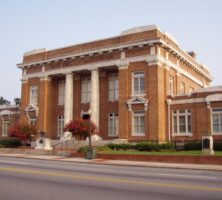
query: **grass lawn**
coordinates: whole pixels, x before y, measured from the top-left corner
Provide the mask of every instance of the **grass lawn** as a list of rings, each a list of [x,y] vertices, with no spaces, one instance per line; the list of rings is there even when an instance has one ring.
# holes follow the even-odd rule
[[[200,151],[171,151],[155,152],[151,152],[135,151],[131,151],[115,150],[111,150],[107,151],[102,151],[97,153],[110,154],[117,154],[134,155],[182,155],[180,156],[185,155],[189,155],[198,156],[202,155],[202,152]],[[222,151],[217,151],[216,153],[215,151],[215,156],[222,156]]]

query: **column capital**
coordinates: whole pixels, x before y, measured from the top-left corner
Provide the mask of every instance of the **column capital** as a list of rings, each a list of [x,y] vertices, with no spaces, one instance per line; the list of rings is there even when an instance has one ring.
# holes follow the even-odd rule
[[[50,77],[47,75],[41,75],[43,76],[39,76],[41,82],[42,81],[51,81],[51,77]]]
[[[22,78],[21,80],[22,84],[24,84],[28,82],[28,78]]]
[[[129,64],[130,63],[125,61],[123,62],[119,62],[121,63],[117,64],[118,69],[120,70],[124,69],[128,69]]]

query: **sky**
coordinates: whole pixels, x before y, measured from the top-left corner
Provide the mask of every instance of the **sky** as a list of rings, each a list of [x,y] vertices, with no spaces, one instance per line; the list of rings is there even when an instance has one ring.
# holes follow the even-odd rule
[[[53,49],[98,39],[119,35],[121,31],[135,27],[155,24],[161,29],[170,33],[178,40],[180,47],[186,51],[194,50],[197,54],[198,61],[207,65],[214,79],[211,85],[222,85],[222,68],[220,58],[222,55],[222,0],[121,0],[0,0],[0,95],[11,102],[16,97],[21,97],[21,70],[17,68],[16,64],[21,63],[22,59],[24,53],[31,50],[41,48]]]

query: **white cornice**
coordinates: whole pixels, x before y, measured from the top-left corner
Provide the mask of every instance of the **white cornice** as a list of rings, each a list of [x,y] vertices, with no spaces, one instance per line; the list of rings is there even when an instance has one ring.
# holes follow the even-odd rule
[[[180,49],[178,50],[174,47],[168,43],[161,39],[155,39],[153,40],[148,40],[150,41],[145,40],[139,41],[132,43],[128,43],[120,45],[114,45],[110,47],[100,48],[99,48],[95,50],[86,51],[78,53],[71,54],[54,58],[36,62],[28,63],[24,63],[18,64],[16,65],[20,68],[28,67],[32,65],[34,65],[46,63],[55,62],[59,60],[64,60],[68,58],[72,58],[72,59],[79,56],[84,56],[88,55],[89,56],[94,54],[97,53],[109,52],[114,50],[118,50],[135,46],[139,46],[149,44],[151,45],[155,43],[160,43],[171,50],[185,61],[189,63],[192,68],[207,78],[207,79],[212,80],[212,76],[211,76],[202,70],[199,63],[191,58],[187,59],[188,55],[185,54],[188,54],[178,47]],[[168,59],[162,57],[165,62],[168,62]],[[155,63],[157,62],[152,62]]]
[[[160,42],[160,39],[156,39],[152,40],[148,40],[150,41],[144,40],[135,42],[127,43],[120,45],[114,45],[110,47],[100,48],[99,48],[95,50],[85,51],[78,53],[71,54],[64,56],[62,56],[50,59],[40,61],[29,63],[23,63],[17,64],[17,67],[22,68],[27,67],[33,65],[41,64],[49,62],[53,62],[53,61],[76,57],[81,56],[87,55],[91,55],[95,53],[101,53],[107,51],[109,52],[110,51],[122,49],[134,46],[138,46],[143,45],[156,43]]]
[[[197,103],[206,102],[206,98],[192,98],[194,99],[189,99],[175,100],[172,99],[170,103],[171,105],[186,104]]]
[[[84,70],[91,70],[95,68],[107,67],[112,66],[117,66],[120,68],[118,69],[123,69],[127,68],[129,62],[135,62],[146,61],[149,65],[160,62],[166,65],[175,69],[181,74],[182,74],[191,80],[195,82],[201,86],[203,86],[203,83],[195,77],[184,70],[178,66],[161,56],[155,55],[149,55],[147,56],[140,56],[127,58],[123,60],[118,59],[116,60],[99,62],[91,64],[89,64],[74,66],[66,67],[68,68],[49,70],[51,71],[40,72],[29,74],[23,75],[22,80],[26,80],[30,78],[39,77],[46,77],[51,75],[69,73]]]

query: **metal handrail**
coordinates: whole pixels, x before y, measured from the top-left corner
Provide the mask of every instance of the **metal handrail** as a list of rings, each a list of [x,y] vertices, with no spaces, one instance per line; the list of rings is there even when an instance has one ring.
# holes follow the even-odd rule
[[[53,145],[52,144],[53,152],[54,154],[55,152],[56,147],[60,145],[61,147],[60,146],[62,152],[63,148],[63,145],[64,143],[67,150],[68,144],[69,141],[73,141],[73,145],[75,143],[75,139],[73,138],[68,140],[62,141],[61,141]]]

